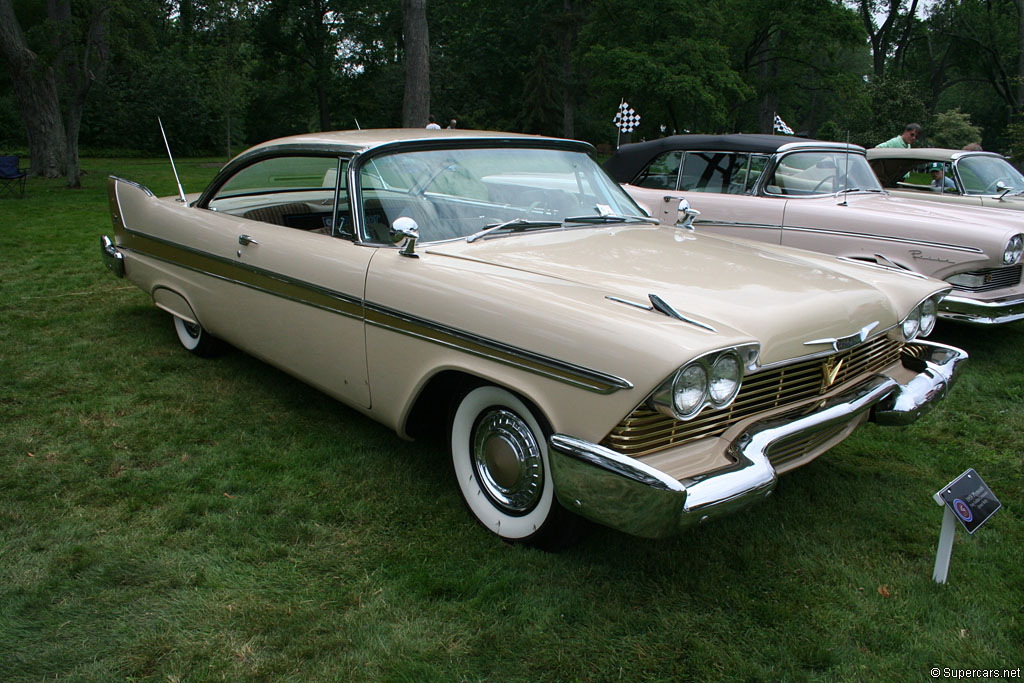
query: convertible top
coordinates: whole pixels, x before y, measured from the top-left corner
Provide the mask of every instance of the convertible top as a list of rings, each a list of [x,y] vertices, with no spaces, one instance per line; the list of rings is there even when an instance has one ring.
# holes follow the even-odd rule
[[[605,170],[618,182],[629,182],[655,157],[665,152],[678,150],[701,151],[744,152],[772,154],[786,146],[799,144],[847,147],[844,143],[825,142],[806,138],[782,135],[752,134],[727,134],[725,135],[676,135],[649,141],[629,144],[620,147],[604,165]],[[851,145],[851,149],[861,150],[861,148]]]

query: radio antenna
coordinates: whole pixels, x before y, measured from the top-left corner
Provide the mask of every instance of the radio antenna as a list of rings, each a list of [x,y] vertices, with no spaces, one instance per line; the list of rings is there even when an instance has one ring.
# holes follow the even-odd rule
[[[170,161],[179,192],[178,202],[179,201],[187,205],[187,200],[178,175],[169,144],[160,117],[158,117],[158,122],[165,145]]]
[[[847,200],[849,195],[849,148],[850,145],[849,140],[849,129],[847,135],[845,151],[845,166],[843,190],[844,190],[843,199],[840,205],[847,206],[848,204]]]

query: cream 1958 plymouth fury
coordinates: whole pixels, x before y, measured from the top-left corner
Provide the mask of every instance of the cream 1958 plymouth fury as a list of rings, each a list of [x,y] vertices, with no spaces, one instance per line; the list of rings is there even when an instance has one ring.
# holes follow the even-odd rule
[[[978,210],[890,196],[879,183],[865,157],[865,150],[859,146],[784,136],[738,135],[681,135],[622,146],[605,165],[606,170],[654,215],[674,225],[680,198],[685,198],[700,215],[693,223],[701,231],[743,237],[889,265],[947,281],[954,289],[940,307],[940,316],[974,324],[998,324],[1024,319],[1024,289],[1021,260],[1024,243],[1024,222],[1015,212]]]
[[[467,507],[486,528],[505,539],[552,546],[576,514],[636,535],[659,538],[764,497],[774,488],[777,474],[809,462],[867,420],[899,425],[913,421],[946,393],[964,352],[918,339],[931,329],[944,284],[920,276],[774,246],[745,244],[654,222],[593,162],[587,143],[511,134],[462,131],[385,130],[307,134],[260,144],[229,162],[201,195],[159,198],[138,184],[112,177],[108,187],[115,236],[100,239],[108,267],[139,286],[172,318],[181,343],[196,354],[210,354],[221,339],[303,380],[410,438],[441,424],[449,437],[454,474]]]

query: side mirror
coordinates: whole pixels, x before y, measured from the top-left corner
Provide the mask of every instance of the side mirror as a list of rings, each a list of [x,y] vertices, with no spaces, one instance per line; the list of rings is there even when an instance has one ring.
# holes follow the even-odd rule
[[[418,254],[414,252],[416,242],[419,238],[419,230],[418,225],[415,220],[410,217],[405,216],[401,216],[394,221],[389,234],[394,244],[401,248],[400,255],[414,258],[418,258]]]
[[[999,200],[1003,199],[1013,188],[1008,186],[1001,180],[996,183],[996,190],[1000,193]]]
[[[678,210],[680,215],[676,223],[677,227],[681,227],[690,230],[694,229],[692,222],[701,212],[692,208],[686,198],[682,198],[679,202]]]

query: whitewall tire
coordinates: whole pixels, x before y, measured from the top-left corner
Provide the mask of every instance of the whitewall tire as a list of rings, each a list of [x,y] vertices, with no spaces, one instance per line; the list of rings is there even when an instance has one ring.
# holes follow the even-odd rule
[[[178,338],[183,347],[192,353],[205,357],[217,355],[223,351],[223,342],[209,334],[199,323],[190,323],[177,316],[173,316],[175,330]]]
[[[556,501],[550,474],[546,433],[529,407],[509,391],[496,386],[487,385],[472,389],[462,398],[452,416],[450,436],[451,456],[461,495],[470,510],[480,523],[506,541],[543,545],[556,535],[560,535],[567,514]]]

